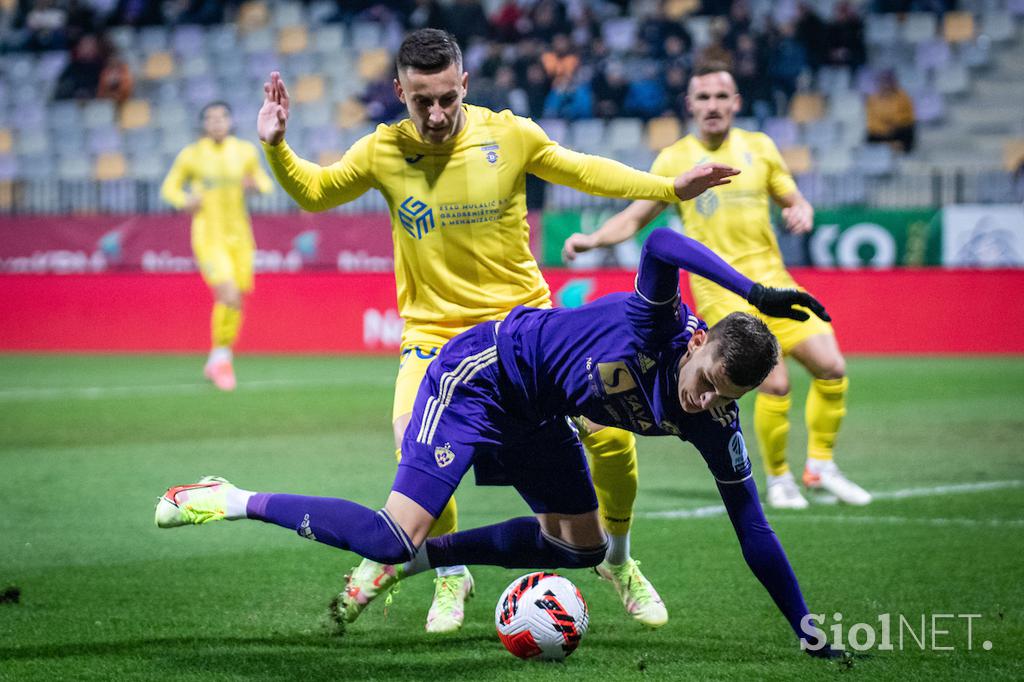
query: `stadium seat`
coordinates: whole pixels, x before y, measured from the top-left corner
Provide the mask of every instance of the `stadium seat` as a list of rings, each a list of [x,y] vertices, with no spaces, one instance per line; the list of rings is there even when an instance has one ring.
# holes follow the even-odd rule
[[[640,119],[632,118],[617,118],[610,121],[605,132],[605,143],[612,152],[623,151],[629,151],[643,148],[643,123]]]
[[[299,103],[318,102],[324,99],[325,91],[325,81],[323,76],[319,75],[303,75],[298,78],[291,90],[291,96],[294,101]]]
[[[940,39],[933,39],[920,42],[917,44],[915,52],[915,62],[917,69],[922,70],[932,69],[935,70],[943,68],[951,61],[952,52],[948,43]]]
[[[1006,42],[1012,40],[1016,34],[1017,29],[1015,20],[1009,12],[987,12],[982,16],[981,27],[981,33],[988,37],[989,40],[999,43]]]
[[[899,40],[899,26],[896,14],[872,14],[865,16],[865,38],[867,43],[872,46],[893,44]]]
[[[351,42],[354,48],[359,51],[363,51],[380,49],[384,43],[384,33],[381,24],[375,22],[357,21],[350,25]]]
[[[13,150],[13,140],[11,130],[6,128],[0,128],[0,155],[9,155]]]
[[[295,54],[305,52],[309,46],[309,36],[305,26],[288,26],[280,30],[278,37],[277,48],[279,53],[284,54]]]
[[[600,153],[604,148],[605,121],[599,119],[582,119],[570,122],[570,146],[575,150],[586,153]]]
[[[673,116],[664,116],[648,120],[646,132],[647,147],[652,150],[658,151],[672,144],[682,136],[682,129],[679,119]]]
[[[93,172],[92,162],[85,156],[77,155],[62,158],[58,161],[57,168],[57,175],[59,179],[74,181],[91,179]]]
[[[156,109],[154,115],[154,122],[160,129],[169,130],[184,128],[191,128],[195,119],[179,101],[178,103],[169,103],[161,106]]]
[[[1019,172],[1024,166],[1024,138],[1009,139],[1004,145],[1003,160],[1003,169],[1012,173]]]
[[[772,139],[778,147],[790,147],[798,144],[799,140],[799,132],[797,124],[794,120],[787,118],[782,118],[774,117],[765,120],[762,131]]]
[[[296,115],[296,122],[307,128],[325,128],[331,124],[331,108],[326,99],[305,104],[300,108],[296,108],[292,115]]]
[[[207,103],[221,99],[221,94],[220,87],[212,77],[204,76],[187,79],[184,87],[185,99],[187,103],[192,109],[197,111],[202,109]]]
[[[389,73],[392,68],[392,57],[388,50],[379,47],[372,49],[367,49],[360,52],[357,67],[357,71],[361,79],[366,82],[376,81]]]
[[[199,76],[204,76],[211,73],[210,63],[206,55],[200,52],[185,56],[182,59],[180,75],[185,78],[191,78]]]
[[[279,28],[299,26],[303,26],[307,24],[307,19],[304,14],[303,5],[297,2],[285,2],[279,1],[274,3],[271,21],[274,26]]]
[[[49,152],[51,148],[50,143],[50,136],[43,130],[22,131],[14,137],[14,146],[19,155],[37,155]]]
[[[548,137],[560,145],[565,146],[570,142],[570,133],[568,124],[564,119],[554,118],[546,118],[537,120],[538,125],[544,130]]]
[[[943,35],[946,41],[950,43],[960,43],[972,40],[975,36],[975,27],[974,16],[970,12],[960,11],[946,12],[943,17]]]
[[[664,4],[664,14],[670,19],[678,21],[698,10],[701,4],[699,0],[667,0]]]
[[[844,92],[850,90],[852,78],[850,68],[846,67],[827,66],[823,66],[819,69],[817,77],[818,89],[826,95],[837,92]]]
[[[795,123],[809,123],[820,119],[824,116],[825,110],[825,104],[824,99],[819,93],[806,92],[794,94],[790,102],[789,116]]]
[[[867,144],[854,151],[854,162],[858,170],[866,176],[871,177],[891,174],[895,168],[893,149],[887,144]]]
[[[150,54],[146,59],[143,68],[142,77],[151,80],[159,80],[167,78],[173,75],[175,71],[175,65],[173,56],[170,52],[164,51],[159,51]]]
[[[188,56],[202,54],[205,48],[206,36],[202,27],[194,25],[181,25],[174,28],[171,35],[170,44],[172,51],[176,54],[182,56]]]
[[[959,45],[960,51],[960,56],[959,61],[971,69],[976,69],[989,66],[992,60],[992,42],[984,37],[979,37],[979,39]]]
[[[164,26],[149,26],[138,30],[137,40],[136,45],[137,49],[146,54],[164,51],[168,48],[169,42],[169,32]]]
[[[41,54],[35,66],[35,78],[41,82],[52,83],[58,79],[70,60],[70,54],[64,51],[58,52],[51,51]]]
[[[277,42],[274,32],[268,28],[257,28],[243,35],[242,40],[242,48],[247,53],[264,53],[273,52],[277,46]]]
[[[95,128],[103,126],[112,126],[115,122],[115,107],[114,103],[108,100],[93,100],[85,104],[82,110],[82,122],[86,128]]]
[[[938,122],[943,119],[945,112],[944,99],[939,93],[933,90],[926,90],[913,95],[914,111],[915,117],[919,123],[929,124]]]
[[[168,171],[170,167],[169,163],[165,164],[160,156],[149,153],[135,157],[129,165],[130,177],[140,180],[157,181],[161,181]]]
[[[970,77],[967,68],[961,64],[951,64],[936,74],[935,85],[936,90],[941,94],[946,95],[958,95],[966,93],[969,89],[970,85]]]
[[[15,185],[12,181],[15,176],[10,176],[10,169],[0,160],[0,177],[6,177],[0,183],[0,209],[5,210],[9,210],[14,206],[15,193]],[[18,167],[14,165],[13,167],[15,175]]]
[[[707,45],[711,41],[710,29],[711,17],[705,16],[691,16],[686,19],[686,26],[693,40],[694,46],[698,49]]]
[[[129,26],[117,26],[106,29],[106,36],[113,46],[121,53],[126,53],[134,50],[135,46],[136,30]]]
[[[802,174],[808,172],[812,169],[813,164],[811,152],[809,147],[805,145],[798,145],[785,147],[780,149],[783,160],[792,174]]]
[[[119,151],[122,149],[122,142],[120,133],[117,127],[112,125],[99,127],[90,130],[88,137],[87,148],[90,153],[97,154]]]
[[[272,71],[280,69],[281,61],[277,54],[272,51],[252,53],[248,55],[245,67],[247,76],[259,81],[261,84],[266,79]]]
[[[186,129],[176,128],[163,130],[161,135],[159,152],[170,157],[176,156],[184,147],[195,141],[195,136],[191,127]]]
[[[350,98],[340,103],[336,106],[335,121],[340,128],[346,129],[355,127],[366,122],[366,113],[365,106],[358,100],[354,98]]]
[[[96,180],[103,181],[108,181],[126,177],[127,164],[123,155],[119,152],[106,152],[98,155],[93,169],[93,176]]]
[[[312,38],[312,44],[314,51],[322,55],[331,55],[342,50],[346,45],[344,29],[342,25],[332,24],[331,25],[319,26],[313,29]]]
[[[606,46],[614,52],[628,53],[634,49],[636,43],[637,21],[634,17],[625,16],[607,19],[601,23],[601,36]]]
[[[266,3],[261,0],[250,0],[240,5],[236,19],[236,23],[240,32],[247,33],[257,30],[267,25],[269,21],[269,11]]]
[[[831,174],[840,174],[845,172],[850,169],[852,162],[851,154],[847,149],[840,147],[834,147],[821,150],[817,154],[816,166],[822,173]]]
[[[935,37],[937,30],[937,21],[935,15],[928,13],[916,12],[905,15],[902,30],[902,37],[904,41],[911,43],[917,43]]]
[[[237,54],[239,40],[234,25],[230,24],[223,24],[223,25],[211,27],[207,33],[204,44],[207,51],[213,54],[228,56]]]
[[[803,137],[805,144],[815,151],[817,151],[834,146],[840,143],[841,124],[835,120],[829,119],[823,119],[805,125]]]

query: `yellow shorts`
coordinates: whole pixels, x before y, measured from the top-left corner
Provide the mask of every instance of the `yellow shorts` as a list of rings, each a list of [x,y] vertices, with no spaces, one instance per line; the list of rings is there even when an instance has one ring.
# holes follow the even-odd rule
[[[787,318],[765,316],[740,297],[719,287],[714,287],[710,296],[706,292],[708,287],[693,286],[699,316],[711,327],[731,312],[744,312],[752,314],[763,320],[779,341],[783,354],[787,355],[798,345],[811,336],[834,333],[831,325],[812,314],[807,321],[801,322]],[[768,286],[783,288],[795,288],[803,290],[786,271],[777,271],[762,277],[751,277],[755,281]]]
[[[392,420],[393,423],[398,417],[412,412],[419,386],[429,366],[440,350],[441,346],[424,346],[404,347],[401,352],[401,359],[395,386]]]
[[[201,274],[206,282],[211,288],[224,283],[233,283],[241,292],[245,293],[253,290],[254,247],[251,242],[234,244],[193,242],[193,251]]]

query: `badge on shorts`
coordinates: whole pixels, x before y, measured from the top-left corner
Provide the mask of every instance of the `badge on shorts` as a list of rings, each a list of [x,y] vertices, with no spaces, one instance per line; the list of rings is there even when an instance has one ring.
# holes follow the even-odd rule
[[[451,464],[455,457],[455,453],[451,450],[450,443],[445,443],[441,446],[435,448],[434,456],[439,467],[443,468]]]

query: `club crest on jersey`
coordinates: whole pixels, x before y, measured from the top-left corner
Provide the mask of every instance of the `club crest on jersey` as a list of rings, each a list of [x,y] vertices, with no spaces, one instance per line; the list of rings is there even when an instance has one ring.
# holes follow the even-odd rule
[[[705,217],[709,217],[715,213],[719,205],[719,200],[716,192],[712,189],[708,189],[695,199],[696,210]]]
[[[433,211],[428,205],[412,196],[408,196],[401,204],[398,211],[399,220],[407,233],[415,239],[420,239],[435,228],[435,224]]]
[[[498,158],[497,150],[499,149],[499,145],[495,143],[496,144],[489,144],[481,147],[481,151],[485,152],[485,157],[488,162],[493,165],[497,162]]]
[[[440,468],[446,467],[454,461],[455,454],[451,448],[450,443],[446,442],[441,446],[436,447],[434,452],[435,460]]]
[[[625,362],[598,363],[598,368],[604,387],[606,395],[614,394],[628,391],[636,388],[636,382],[627,367]]]

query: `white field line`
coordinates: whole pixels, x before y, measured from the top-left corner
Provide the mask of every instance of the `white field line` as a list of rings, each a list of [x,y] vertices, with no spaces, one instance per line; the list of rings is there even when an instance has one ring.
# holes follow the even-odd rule
[[[192,382],[178,384],[119,386],[59,387],[35,388],[31,387],[0,389],[0,402],[14,402],[81,399],[86,400],[148,396],[212,393],[217,391],[207,382]],[[341,380],[299,380],[289,379],[241,381],[238,385],[239,392],[315,387],[330,387],[348,385],[383,385],[393,383],[393,377],[388,376],[386,381],[382,378],[380,382]]]
[[[968,527],[985,527],[996,528],[1009,527],[1024,528],[1024,519],[975,519],[964,517],[917,518],[896,516],[864,516],[842,515],[813,515],[809,516],[800,514],[787,517],[787,521],[792,520],[816,522],[826,522],[895,525],[957,526]]]
[[[874,492],[872,494],[875,500],[896,500],[943,495],[962,494],[1020,487],[1024,486],[1024,480],[1008,480],[959,484],[954,484]],[[723,505],[712,505],[697,508],[648,512],[638,512],[635,517],[649,519],[698,519],[726,514]],[[900,523],[904,521],[893,521],[903,517],[864,517],[848,515],[814,517],[795,513],[786,517],[787,519],[807,519],[822,520],[841,519],[855,521],[889,523]],[[977,521],[970,519],[918,519],[903,519],[909,523],[922,521],[928,523],[934,521],[939,525],[990,525],[989,521]],[[991,520],[999,525],[1017,525],[1017,520]],[[1024,525],[1023,519],[1020,525]]]

